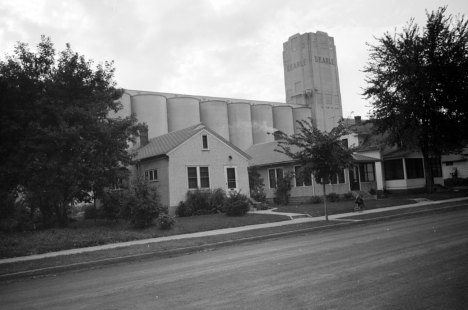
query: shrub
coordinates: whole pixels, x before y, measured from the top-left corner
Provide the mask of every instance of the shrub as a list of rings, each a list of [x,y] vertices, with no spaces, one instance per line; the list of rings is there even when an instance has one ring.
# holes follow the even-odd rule
[[[202,190],[198,189],[191,191],[187,191],[186,195],[186,199],[185,203],[189,205],[191,205],[190,206],[192,210],[192,215],[196,215],[197,211],[202,210],[206,210],[211,211],[210,201],[211,191],[209,190]]]
[[[175,223],[175,219],[167,214],[160,214],[158,218],[157,217],[157,222],[160,229],[167,230],[172,228],[172,227]]]
[[[244,195],[239,192],[234,192],[230,194],[231,195],[227,198],[224,209],[227,216],[241,216],[246,214],[250,209],[250,207],[249,202],[247,196]]]
[[[138,176],[132,183],[129,190],[123,191],[121,208],[120,211],[119,216],[126,220],[128,220],[137,228],[144,228],[152,225],[154,219],[158,218],[160,214],[167,214],[168,210],[167,206],[163,206],[160,201],[160,196],[156,187],[151,186],[144,176]]]
[[[259,172],[257,167],[248,167],[249,186],[250,190],[250,197],[257,201],[258,202],[265,202],[266,198],[266,194],[264,190],[264,180],[261,176]]]
[[[453,177],[453,178],[444,179],[444,185],[448,187],[463,186],[468,186],[468,177],[466,178]]]
[[[309,203],[314,204],[319,204],[323,202],[323,201],[322,197],[318,196],[311,196],[309,200]]]
[[[212,213],[224,212],[224,206],[227,198],[226,193],[223,189],[219,188],[218,188],[211,191],[210,201],[210,205]]]
[[[372,195],[376,195],[376,190],[372,188],[369,190],[370,195],[371,194]]]
[[[274,191],[275,198],[274,200],[276,204],[283,205],[288,205],[289,201],[289,198],[290,194],[288,193],[291,189],[291,181],[294,176],[294,174],[290,171],[288,171],[283,177],[283,178],[277,180],[275,192]]]
[[[96,207],[94,204],[90,204],[84,207],[84,218],[87,219],[94,219],[98,218],[98,212]]]
[[[260,189],[256,191],[251,190],[250,193],[251,198],[258,202],[262,202],[262,203],[266,201],[266,194],[263,188]]]
[[[354,199],[354,197],[349,191],[348,193],[344,193],[343,195],[345,199],[350,199],[348,200],[353,199]]]
[[[193,214],[193,210],[191,206],[191,205],[188,204],[182,201],[180,201],[175,213],[176,213],[177,216],[181,217],[185,217],[192,216]]]
[[[337,193],[331,192],[333,193],[330,193],[326,195],[327,199],[327,201],[332,202],[338,202],[340,201],[340,197]]]
[[[193,191],[188,191],[186,194],[186,202],[180,202],[176,210],[176,214],[181,217],[210,214],[213,213],[224,212],[224,206],[226,199],[226,194],[224,190],[220,188],[203,190],[198,189]]]
[[[99,218],[103,218],[109,220],[115,220],[117,223],[120,216],[121,209],[126,202],[125,192],[119,190],[112,191],[107,191],[102,195],[101,200],[101,205],[98,211]],[[86,214],[85,217],[86,219]]]

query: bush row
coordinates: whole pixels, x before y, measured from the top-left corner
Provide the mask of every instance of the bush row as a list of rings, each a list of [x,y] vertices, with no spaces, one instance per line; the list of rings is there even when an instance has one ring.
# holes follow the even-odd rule
[[[466,178],[453,177],[453,178],[444,179],[444,185],[447,187],[464,186],[468,186],[468,177]]]
[[[227,195],[223,189],[219,188],[213,189],[188,191],[186,194],[186,200],[180,202],[176,210],[176,215],[180,217],[184,217],[218,213],[225,213],[229,216],[236,216],[243,215],[249,211],[250,207],[248,197],[238,192],[234,192]]]

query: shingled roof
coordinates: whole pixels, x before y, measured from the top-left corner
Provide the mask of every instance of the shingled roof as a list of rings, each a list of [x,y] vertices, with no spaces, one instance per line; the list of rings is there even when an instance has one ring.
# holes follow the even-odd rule
[[[246,153],[252,157],[249,161],[249,166],[261,166],[282,163],[289,162],[293,162],[294,160],[288,156],[282,153],[275,151],[275,149],[281,149],[278,146],[278,141],[270,142],[252,145],[251,147],[246,150]],[[294,146],[291,146],[291,150],[294,151],[298,150],[298,148]]]
[[[150,139],[147,145],[139,148],[134,148],[129,151],[136,154],[134,160],[140,160],[165,155],[183,143],[203,130],[207,131],[246,158],[250,159],[249,155],[231,143],[202,123],[200,123],[195,125]]]

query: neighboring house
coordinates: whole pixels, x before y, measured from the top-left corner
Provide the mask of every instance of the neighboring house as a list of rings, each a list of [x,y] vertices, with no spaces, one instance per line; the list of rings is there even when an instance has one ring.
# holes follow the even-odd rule
[[[346,120],[348,126],[352,133],[342,139],[344,144],[350,146],[359,146],[358,150],[355,154],[373,158],[377,161],[373,164],[359,165],[358,169],[360,170],[358,177],[362,178],[369,170],[373,170],[376,178],[376,187],[378,191],[389,190],[404,190],[421,188],[425,187],[425,175],[423,163],[423,158],[422,153],[405,150],[398,147],[391,147],[383,146],[381,142],[383,136],[376,135],[372,134],[373,122],[361,122],[361,118],[357,116],[354,120]],[[435,184],[444,185],[441,162],[440,158],[431,158],[430,161]],[[369,190],[365,187],[361,187],[360,190]],[[359,190],[356,187],[352,189]]]
[[[444,179],[455,177],[464,178],[468,178],[468,148],[464,148],[461,154],[453,154],[445,156],[442,156],[442,170]]]
[[[277,141],[254,145],[245,151],[251,156],[249,163],[250,166],[255,166],[264,180],[266,197],[268,201],[273,201],[277,180],[282,178],[289,172],[296,173],[301,168],[300,164],[286,155],[274,150],[279,149]],[[303,180],[294,177],[291,183],[290,202],[295,203],[306,201],[312,196],[319,196],[323,195],[323,185],[316,183],[312,175],[310,178]],[[330,183],[326,185],[326,193],[334,192],[338,194],[348,193],[351,189],[350,176],[353,178],[353,172],[346,169],[343,172],[333,177]],[[356,165],[361,165],[374,164],[376,159],[360,155],[353,155]],[[372,171],[366,171],[365,178],[367,184],[359,187],[372,188],[376,189],[375,180],[375,176]],[[296,147],[291,145],[291,149],[294,153]],[[360,182],[359,179],[355,182]]]
[[[187,191],[199,189],[210,189],[221,188],[227,191],[240,191],[244,194],[249,195],[249,187],[247,166],[250,156],[209,128],[202,123],[196,125],[153,138],[148,141],[146,132],[140,136],[140,144],[130,151],[137,153],[135,159],[137,163],[132,173],[143,173],[151,183],[158,187],[164,205],[168,205],[172,214],[180,201],[184,201]]]

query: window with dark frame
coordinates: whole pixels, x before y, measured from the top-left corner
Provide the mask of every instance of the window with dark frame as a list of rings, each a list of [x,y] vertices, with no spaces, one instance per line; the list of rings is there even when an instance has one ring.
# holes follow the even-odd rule
[[[202,135],[202,149],[207,150],[209,148],[208,145],[208,136],[206,135]]]
[[[189,167],[187,168],[188,180],[188,185],[189,189],[198,189],[198,182],[197,167]]]
[[[210,188],[209,171],[208,167],[199,167],[200,173],[200,188]]]
[[[345,173],[343,169],[339,174],[338,172],[338,183],[340,184],[344,184],[345,182]]]
[[[448,162],[444,163],[447,165],[445,166],[453,166],[454,162],[453,164],[453,161]]]
[[[144,172],[145,177],[148,181],[153,182],[158,181],[157,169],[153,169],[151,170],[145,170],[145,174]]]
[[[301,177],[301,173],[300,172],[301,166],[296,166],[294,167],[295,171],[295,181],[296,187],[303,186],[312,186],[312,180],[310,174],[308,177],[304,178]]]
[[[281,168],[276,168],[274,169],[269,169],[269,178],[270,188],[276,188],[277,181],[283,178],[283,169]]]
[[[209,171],[209,167],[205,167],[195,166],[193,167],[187,167],[188,187],[190,189],[206,188],[210,188]]]
[[[399,159],[388,160],[384,161],[384,164],[385,180],[395,180],[404,179],[403,161],[400,157],[400,159]]]
[[[374,163],[360,163],[359,166],[361,182],[370,182],[375,181],[374,167]]]
[[[440,158],[430,158],[429,161],[432,172],[432,176],[435,177],[441,177],[443,176],[442,171],[441,161]]]
[[[233,189],[237,188],[237,186],[236,173],[235,168],[228,167],[227,169],[226,167],[227,181],[227,185],[228,189]]]
[[[348,139],[343,139],[341,140],[342,142],[343,147],[348,148]]]
[[[424,178],[424,172],[423,159],[421,158],[405,158],[406,169],[407,175],[407,179],[411,179]]]

